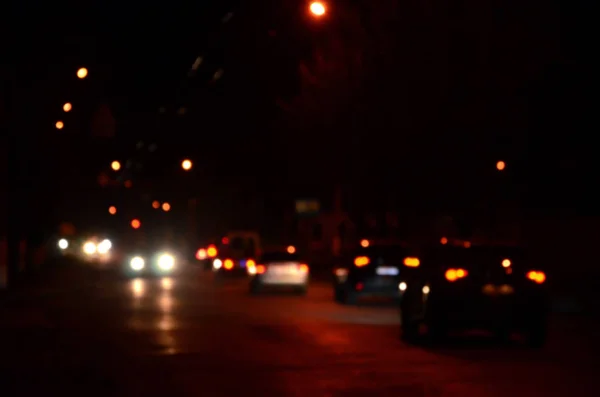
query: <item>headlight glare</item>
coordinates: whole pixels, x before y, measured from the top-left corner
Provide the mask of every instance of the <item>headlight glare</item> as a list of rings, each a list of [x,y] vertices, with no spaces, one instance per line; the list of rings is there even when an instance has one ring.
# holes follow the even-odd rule
[[[175,264],[175,259],[172,255],[168,254],[163,254],[159,256],[158,261],[158,267],[162,270],[168,271],[173,269]]]
[[[104,254],[108,252],[112,247],[112,244],[110,240],[106,239],[105,238],[97,247],[97,251],[102,254]]]
[[[97,247],[95,243],[90,241],[88,241],[83,245],[83,249],[84,253],[88,255],[92,255],[96,253],[97,251]]]
[[[69,244],[67,240],[65,239],[60,239],[58,242],[58,247],[62,250],[64,250],[68,248]]]
[[[142,270],[145,266],[145,262],[144,259],[138,256],[131,259],[130,264],[130,266],[133,270],[138,271]]]

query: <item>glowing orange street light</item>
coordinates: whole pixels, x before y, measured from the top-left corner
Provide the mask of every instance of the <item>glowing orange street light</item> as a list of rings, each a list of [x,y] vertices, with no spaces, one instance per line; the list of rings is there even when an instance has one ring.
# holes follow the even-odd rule
[[[153,201],[152,206],[154,209],[158,209],[160,206],[160,205],[159,201],[155,201],[157,200]]]
[[[290,254],[294,254],[296,252],[296,248],[293,246],[288,246],[287,248],[287,252]]]
[[[135,229],[139,229],[141,226],[141,222],[137,219],[133,219],[131,222],[131,227]]]
[[[59,130],[63,129],[64,127],[64,123],[61,121],[57,121],[55,125],[55,127]]]
[[[82,67],[83,68],[78,69],[77,73],[77,77],[80,79],[84,79],[88,74],[88,70],[86,68]]]
[[[163,211],[167,212],[170,211],[171,207],[169,203],[168,202],[164,202],[166,203],[163,203],[162,207]]]
[[[111,206],[110,205],[109,210],[108,210],[111,215],[115,215],[117,212],[117,210],[115,206]]]
[[[111,164],[111,168],[115,171],[116,171],[120,170],[121,166],[120,162],[118,161],[113,161]]]
[[[319,17],[323,16],[327,11],[326,6],[323,2],[317,1],[315,1],[310,4],[309,9],[312,15]]]
[[[505,169],[506,165],[504,161],[498,161],[496,165],[497,170],[502,171]]]
[[[72,104],[68,102],[64,104],[63,107],[64,112],[69,112],[72,108]]]
[[[191,161],[192,160],[186,159],[182,161],[181,165],[183,169],[183,170],[187,171],[191,170],[191,169],[193,165]]]
[[[369,240],[365,239],[362,239],[360,243],[361,247],[365,248],[369,247],[370,243]]]

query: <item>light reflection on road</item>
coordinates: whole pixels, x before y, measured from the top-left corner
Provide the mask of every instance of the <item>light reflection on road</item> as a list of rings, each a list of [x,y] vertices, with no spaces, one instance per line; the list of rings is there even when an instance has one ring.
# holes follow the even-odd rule
[[[176,339],[172,332],[177,328],[178,323],[174,311],[177,302],[174,294],[177,284],[173,278],[165,277],[158,280],[149,280],[137,278],[130,281],[129,289],[131,292],[132,303],[131,307],[132,309],[131,316],[128,321],[129,326],[136,330],[141,330],[154,331],[155,343],[159,346],[161,354],[175,354],[178,352]]]
[[[137,298],[142,298],[144,294],[145,288],[144,280],[137,278],[131,281],[131,287],[134,297]]]

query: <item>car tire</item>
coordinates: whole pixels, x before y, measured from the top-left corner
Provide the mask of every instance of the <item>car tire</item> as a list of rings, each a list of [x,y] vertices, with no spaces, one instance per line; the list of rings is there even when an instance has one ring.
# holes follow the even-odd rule
[[[419,338],[419,334],[420,322],[416,320],[412,317],[410,313],[405,314],[403,310],[401,313],[401,339],[407,342],[412,343],[416,342]]]
[[[306,286],[302,286],[304,287],[299,287],[296,291],[297,295],[304,296],[306,295],[308,291],[308,287]]]
[[[547,338],[547,329],[545,324],[540,324],[529,327],[526,333],[525,337],[526,339],[526,343],[528,347],[536,349],[541,348],[546,344]]]
[[[429,341],[435,344],[442,343],[446,341],[448,337],[449,332],[447,320],[443,314],[438,312],[431,312],[426,314],[427,337]]]
[[[344,299],[344,292],[340,286],[338,285],[337,284],[334,288],[334,298],[335,302],[339,303],[343,303]]]
[[[251,282],[250,287],[250,294],[254,295],[258,295],[262,291],[262,287],[260,283],[256,282]]]
[[[358,302],[359,294],[355,291],[352,290],[348,288],[344,291],[343,300],[343,304],[348,305],[356,305]]]

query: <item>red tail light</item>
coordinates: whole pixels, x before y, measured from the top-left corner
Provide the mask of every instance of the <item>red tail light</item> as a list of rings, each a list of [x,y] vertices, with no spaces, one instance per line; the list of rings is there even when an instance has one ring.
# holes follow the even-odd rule
[[[266,267],[264,265],[260,264],[256,266],[256,273],[259,274],[264,274],[266,271]]]
[[[301,264],[299,267],[300,272],[305,273],[307,273],[309,270],[309,268],[307,264]]]

